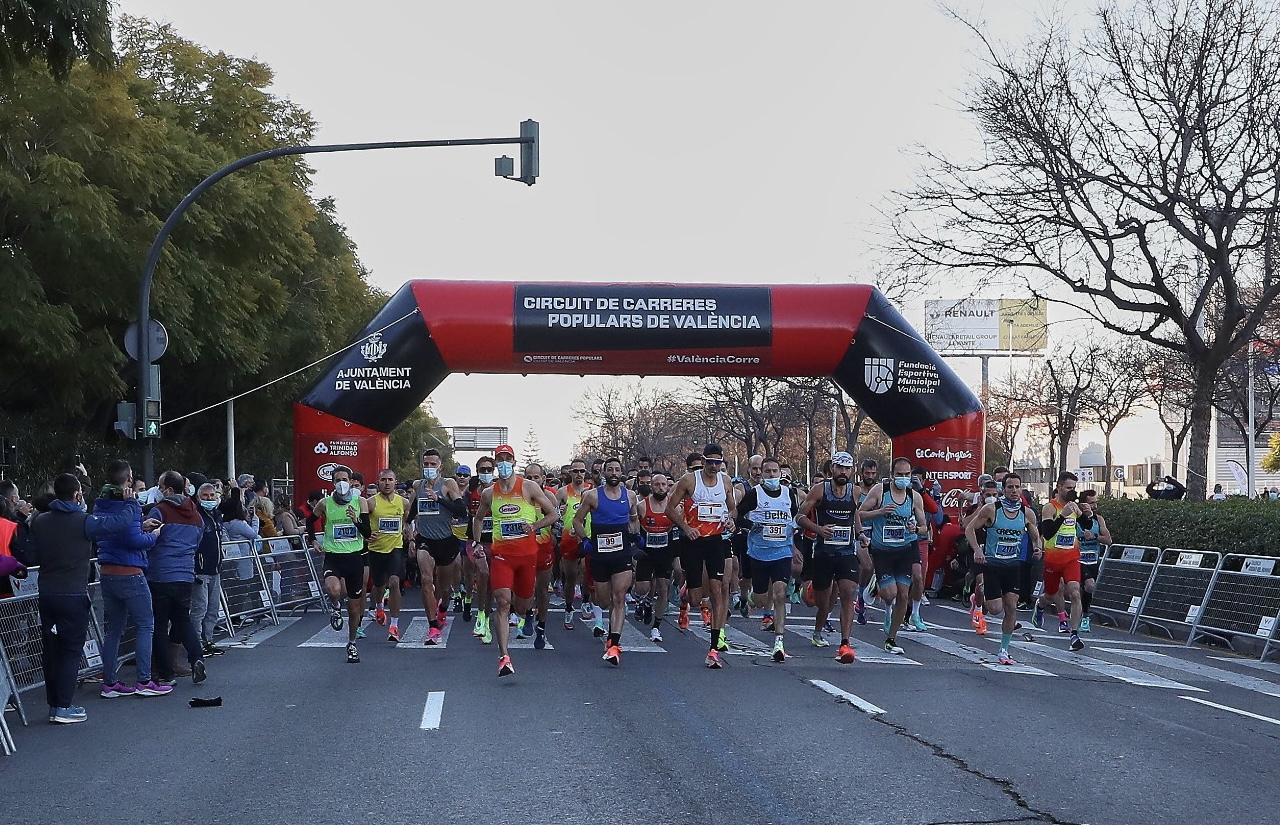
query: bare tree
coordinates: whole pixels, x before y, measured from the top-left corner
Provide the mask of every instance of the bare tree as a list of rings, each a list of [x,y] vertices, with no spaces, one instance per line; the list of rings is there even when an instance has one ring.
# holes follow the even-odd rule
[[[1109,2],[1096,12],[1096,26],[1080,36],[1051,21],[1017,53],[1006,53],[985,37],[978,24],[967,23],[986,49],[987,73],[974,88],[967,108],[984,136],[985,158],[966,163],[928,152],[920,185],[902,194],[891,218],[902,276],[936,277],[952,269],[972,269],[1006,283],[1020,280],[1037,297],[1077,305],[1101,326],[1186,356],[1192,386],[1188,486],[1190,499],[1204,499],[1213,393],[1220,367],[1247,342],[1280,291],[1275,245],[1280,206],[1280,127],[1280,6],[1259,0],[1142,0],[1123,7]],[[1221,308],[1210,319],[1205,311],[1211,302]]]
[[[1142,361],[1148,396],[1168,436],[1171,452],[1171,474],[1178,477],[1179,458],[1182,454],[1191,429],[1191,401],[1194,390],[1184,355],[1162,348],[1147,345]]]
[[[1087,392],[1081,402],[1085,414],[1098,424],[1104,435],[1106,476],[1104,494],[1110,496],[1112,492],[1113,436],[1120,423],[1132,417],[1149,396],[1146,376],[1135,367],[1140,364],[1145,347],[1136,340],[1122,340],[1114,344],[1102,346],[1094,352],[1094,375]]]

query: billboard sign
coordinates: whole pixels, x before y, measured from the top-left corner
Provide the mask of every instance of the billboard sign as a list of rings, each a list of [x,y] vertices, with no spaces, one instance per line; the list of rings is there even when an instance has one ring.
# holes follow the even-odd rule
[[[1030,352],[1043,350],[1047,344],[1047,317],[1046,302],[1038,299],[1008,299],[967,298],[930,300],[925,302],[925,338],[932,347],[945,353],[981,351],[1007,351]]]

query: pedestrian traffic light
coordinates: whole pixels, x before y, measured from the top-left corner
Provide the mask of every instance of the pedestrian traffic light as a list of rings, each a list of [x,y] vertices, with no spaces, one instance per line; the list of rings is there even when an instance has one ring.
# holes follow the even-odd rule
[[[143,412],[143,438],[155,438],[160,436],[161,421],[160,372],[159,366],[152,364],[150,368],[150,379]]]
[[[113,428],[127,438],[134,439],[138,438],[136,410],[136,404],[128,402],[119,402],[117,406],[117,419]]]

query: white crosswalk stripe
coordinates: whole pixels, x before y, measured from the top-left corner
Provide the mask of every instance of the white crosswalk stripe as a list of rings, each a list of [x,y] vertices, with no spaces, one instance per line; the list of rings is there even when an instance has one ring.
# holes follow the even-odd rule
[[[1194,687],[1153,674],[1126,666],[1107,662],[1084,655],[1054,648],[1034,642],[1016,641],[1012,643],[1020,650],[1024,650],[1039,656],[1078,667],[1135,685],[1199,692],[1206,692],[1202,689]]]
[[[1021,675],[1056,676],[1052,673],[1026,664],[1000,665],[994,654],[957,642],[951,639],[924,633],[917,633],[904,638],[910,642],[917,643],[982,666],[993,671]]]
[[[429,650],[444,649],[447,645],[450,635],[456,624],[461,624],[464,630],[468,627],[457,620],[449,621],[443,630],[441,642],[435,646],[425,644],[425,637],[430,627],[430,621],[424,616],[414,617],[408,627],[402,628],[401,637],[401,642],[396,645],[397,649],[410,650]]]
[[[1151,651],[1141,651],[1105,648],[1097,649],[1139,659],[1154,665],[1200,676],[1273,697],[1280,697],[1280,685],[1268,681],[1210,666],[1190,662],[1171,656]]]
[[[889,653],[878,646],[855,639],[850,639],[850,646],[854,649],[859,663],[919,666],[920,662],[910,658]],[[803,638],[805,646],[809,646],[812,633],[811,626],[801,628],[788,626],[787,631]],[[834,660],[838,638],[827,650]]]

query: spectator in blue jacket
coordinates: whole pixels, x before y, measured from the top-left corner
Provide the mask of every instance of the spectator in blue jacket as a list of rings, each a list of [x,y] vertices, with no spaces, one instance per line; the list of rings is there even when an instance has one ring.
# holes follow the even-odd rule
[[[170,469],[162,474],[157,484],[162,500],[147,514],[161,523],[155,545],[150,550],[146,576],[151,592],[155,620],[153,650],[154,669],[161,683],[174,684],[177,676],[191,674],[194,683],[203,682],[207,675],[198,638],[191,621],[191,598],[195,575],[196,556],[205,528],[203,519],[193,497],[194,491],[181,473]],[[182,668],[174,656],[180,656],[184,646],[191,669]],[[167,643],[172,637],[183,640],[172,648]]]
[[[191,622],[200,640],[203,656],[220,655],[224,652],[213,643],[222,596],[220,569],[222,561],[222,543],[227,538],[221,515],[218,509],[220,501],[215,484],[205,482],[198,488],[197,495],[203,521],[203,532],[196,557],[195,578],[191,603]]]
[[[148,563],[148,551],[154,546],[159,522],[150,520],[144,522],[141,504],[137,498],[130,463],[117,458],[108,464],[106,481],[94,505],[94,513],[102,516],[124,514],[129,518],[126,529],[98,539],[98,556],[105,622],[105,636],[101,652],[103,663],[103,697],[108,698],[130,695],[155,696],[167,694],[171,689],[154,681],[152,669],[154,617],[151,595],[145,576]],[[120,682],[118,671],[119,646],[130,618],[136,626],[135,657],[136,687]]]
[[[63,473],[54,480],[54,494],[48,511],[39,513],[31,522],[29,561],[41,567],[39,601],[41,622],[44,678],[51,723],[72,723],[84,721],[87,715],[85,709],[73,704],[90,615],[90,600],[87,593],[94,539],[127,530],[129,518],[124,512],[108,516],[87,514],[80,483],[74,475]]]

